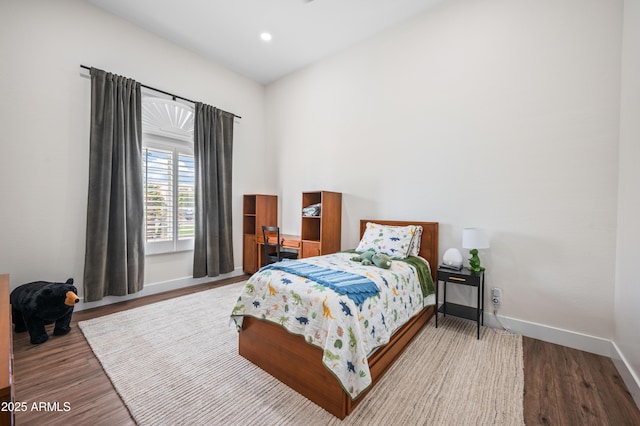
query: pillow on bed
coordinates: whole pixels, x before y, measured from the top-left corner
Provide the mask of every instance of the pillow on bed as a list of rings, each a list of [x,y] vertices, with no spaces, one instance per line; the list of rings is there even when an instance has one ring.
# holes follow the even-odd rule
[[[412,239],[408,253],[408,256],[418,256],[420,251],[422,234],[423,229],[422,226],[415,226],[415,233]]]
[[[356,250],[360,252],[372,249],[377,253],[383,253],[393,258],[405,258],[417,249],[411,244],[416,234],[416,226],[412,225],[404,226],[396,226],[382,225],[370,222],[367,222],[366,229],[360,242]],[[418,242],[418,250],[419,248],[419,240]]]

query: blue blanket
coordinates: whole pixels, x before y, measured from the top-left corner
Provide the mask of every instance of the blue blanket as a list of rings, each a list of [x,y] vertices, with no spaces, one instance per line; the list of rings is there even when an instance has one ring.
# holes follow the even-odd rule
[[[291,261],[286,260],[268,265],[262,268],[262,270],[271,269],[276,269],[302,277],[305,277],[333,290],[342,295],[345,295],[351,299],[357,304],[362,304],[369,297],[377,295],[379,292],[377,285],[367,277],[343,271],[330,269],[298,261]]]

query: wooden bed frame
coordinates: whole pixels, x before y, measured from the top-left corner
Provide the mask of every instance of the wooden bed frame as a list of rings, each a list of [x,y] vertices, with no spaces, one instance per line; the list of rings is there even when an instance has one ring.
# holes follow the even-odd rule
[[[371,386],[354,400],[344,391],[336,378],[322,363],[323,350],[308,343],[302,336],[291,334],[284,328],[274,323],[247,316],[243,318],[243,327],[239,334],[239,354],[340,419],[344,419],[373,387],[413,338],[434,314],[434,306],[428,306],[395,333],[388,344],[379,348],[368,359],[372,382]],[[418,222],[371,220],[360,220],[360,235],[363,235],[367,222],[396,226],[419,225],[423,227],[420,255],[429,261],[432,276],[435,285],[438,260],[438,222]]]

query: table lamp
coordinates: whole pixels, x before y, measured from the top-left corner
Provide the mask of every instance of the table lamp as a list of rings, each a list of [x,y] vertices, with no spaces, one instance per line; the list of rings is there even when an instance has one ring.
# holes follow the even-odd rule
[[[480,260],[478,256],[478,249],[484,249],[489,248],[489,240],[487,235],[482,229],[470,227],[472,228],[464,228],[463,233],[462,244],[463,248],[468,249],[471,256],[469,260],[469,270],[477,273],[485,270],[485,268],[480,265]]]

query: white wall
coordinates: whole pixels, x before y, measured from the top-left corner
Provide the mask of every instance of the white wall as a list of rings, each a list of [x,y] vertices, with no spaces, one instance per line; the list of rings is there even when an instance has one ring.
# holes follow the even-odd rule
[[[538,1],[450,0],[405,24],[267,87],[267,139],[279,152],[278,182],[282,205],[282,225],[286,233],[300,230],[301,191],[323,189],[343,192],[343,248],[356,247],[359,218],[434,220],[441,222],[440,250],[461,246],[461,228],[468,226],[484,227],[491,233],[491,248],[480,253],[487,270],[487,293],[494,285],[503,288],[502,316],[608,339],[614,338],[613,325],[619,120],[622,1],[600,0],[542,0]],[[472,297],[462,292],[457,297]]]
[[[637,232],[638,201],[632,188],[637,179],[630,164],[637,156],[638,129],[628,117],[637,116],[637,97],[622,98],[622,126],[618,126],[622,0],[552,0],[520,2],[493,0],[450,0],[421,17],[267,87],[266,118],[264,88],[79,0],[6,0],[0,3],[0,51],[5,59],[0,70],[1,123],[4,133],[0,151],[0,241],[0,272],[10,273],[12,286],[38,279],[63,280],[72,275],[81,284],[84,250],[88,149],[89,82],[79,64],[93,65],[239,114],[234,143],[234,216],[240,217],[242,193],[279,193],[281,225],[287,233],[299,233],[300,192],[319,189],[343,191],[343,248],[354,247],[359,218],[436,220],[441,222],[441,248],[460,247],[461,228],[473,225],[489,229],[493,247],[481,253],[487,272],[487,284],[504,288],[501,315],[614,340],[638,372],[637,321],[633,321],[633,301],[639,299],[633,270],[634,246],[626,236]],[[177,282],[190,277],[190,254],[149,257],[146,284]],[[632,13],[626,11],[624,88],[637,90],[637,28],[637,1],[625,0]],[[241,265],[241,221],[234,225],[235,264]],[[617,197],[618,131],[622,136],[619,202]],[[615,264],[616,218],[621,222],[618,238],[619,259]],[[264,170],[265,162],[277,165],[277,175]]]
[[[615,332],[614,341],[618,349],[621,359],[629,370],[632,377],[624,377],[638,405],[640,402],[640,318],[638,314],[638,304],[640,300],[640,278],[638,274],[638,259],[640,259],[640,248],[637,241],[640,236],[640,193],[637,188],[640,181],[640,169],[637,165],[640,161],[640,0],[624,0],[624,20],[622,66],[622,81],[619,172],[618,229],[615,296]],[[633,379],[637,384],[634,388]]]
[[[0,191],[2,202],[0,215],[0,271],[11,274],[11,287],[34,280],[64,280],[72,276],[81,288],[83,273],[88,173],[90,82],[80,64],[96,67],[136,79],[142,83],[210,104],[242,116],[236,123],[234,145],[234,217],[241,217],[242,193],[260,191],[271,192],[275,191],[274,178],[261,172],[263,160],[268,153],[265,143],[264,112],[264,87],[180,48],[80,0],[27,0],[3,0],[0,4],[0,50],[3,60],[0,69],[0,110],[2,137],[0,148]],[[191,275],[192,253],[147,257],[145,285],[188,280]],[[237,221],[233,228],[235,264],[241,268],[241,221]]]

